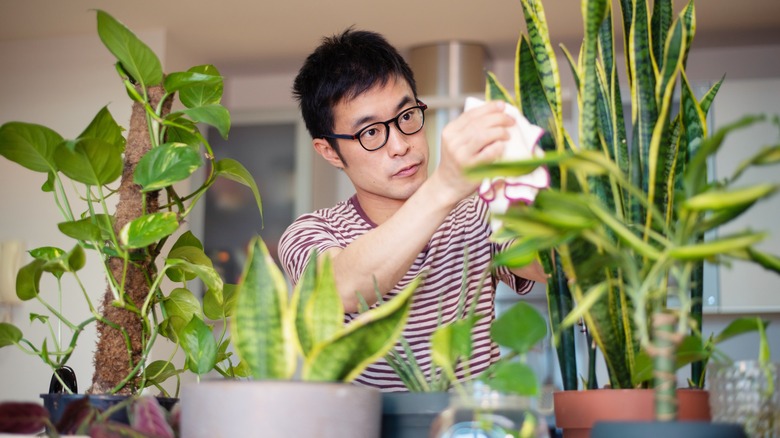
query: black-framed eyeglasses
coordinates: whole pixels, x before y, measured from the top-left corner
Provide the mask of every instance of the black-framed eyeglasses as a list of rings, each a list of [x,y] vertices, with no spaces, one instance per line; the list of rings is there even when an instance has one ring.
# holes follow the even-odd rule
[[[366,151],[374,151],[381,148],[386,144],[389,137],[390,124],[393,123],[402,134],[411,135],[420,131],[424,125],[424,112],[428,106],[421,101],[417,101],[418,105],[404,110],[395,117],[383,122],[376,122],[366,126],[353,135],[341,134],[322,134],[321,137],[326,138],[357,140]]]

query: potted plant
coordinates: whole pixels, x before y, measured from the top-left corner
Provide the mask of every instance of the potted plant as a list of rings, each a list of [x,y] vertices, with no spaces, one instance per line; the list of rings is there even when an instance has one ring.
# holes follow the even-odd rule
[[[521,1],[529,33],[521,35],[517,48],[514,97],[491,74],[488,79],[488,98],[507,100],[519,108],[531,122],[547,130],[540,143],[547,152],[544,158],[482,166],[470,171],[475,178],[518,176],[544,165],[550,168],[553,189],[541,192],[532,206],[515,205],[500,217],[504,226],[498,235],[517,240],[495,263],[518,266],[540,257],[549,275],[548,296],[565,390],[577,390],[578,380],[573,347],[573,325],[583,319],[589,335],[606,361],[611,388],[655,387],[655,419],[677,419],[675,384],[676,359],[694,360],[707,356],[700,338],[702,261],[724,262],[733,259],[750,260],[777,272],[778,258],[755,249],[765,234],[749,231],[705,241],[704,234],[739,216],[756,202],[773,194],[777,188],[773,183],[740,187],[739,176],[753,165],[773,164],[778,147],[770,148],[751,158],[730,178],[714,182],[707,181],[707,159],[717,152],[727,133],[765,118],[752,116],[710,134],[705,117],[721,83],[717,82],[701,99],[695,96],[684,70],[695,31],[695,8],[691,0],[675,18],[671,0],[655,1],[651,12],[645,0],[621,1],[625,59],[632,114],[624,114],[615,50],[612,3],[604,0],[582,0],[585,35],[577,59],[564,48],[575,82],[579,118],[576,138],[564,127],[559,69],[549,36],[541,0]],[[653,368],[653,382],[640,381],[643,367]],[[586,373],[586,387],[596,388],[595,373]],[[673,113],[676,86],[680,88],[679,112]],[[669,294],[680,300],[677,308],[666,305]],[[692,331],[694,338],[678,350],[683,340]],[[570,416],[557,411],[558,424]]]
[[[240,182],[251,188],[260,209],[260,197],[254,179],[240,163],[230,159],[216,161],[197,124],[204,123],[215,127],[226,137],[230,127],[230,113],[220,104],[224,80],[212,65],[197,66],[185,71],[164,75],[158,57],[126,27],[104,11],[97,10],[97,30],[103,44],[116,58],[116,69],[134,108],[126,136],[107,108],[103,108],[76,139],[67,140],[46,126],[12,121],[0,126],[0,155],[44,176],[42,190],[51,194],[63,217],[58,230],[75,241],[72,250],[44,247],[28,251],[34,260],[20,269],[16,282],[19,299],[40,301],[49,314],[30,314],[31,321],[49,326],[51,335],[39,343],[25,338],[20,329],[9,323],[0,323],[0,347],[14,345],[44,361],[54,371],[53,389],[67,393],[76,392],[71,382],[64,379],[67,361],[75,352],[80,335],[89,324],[97,323],[98,339],[94,354],[94,378],[87,394],[121,396],[136,395],[149,386],[161,389],[162,395],[169,395],[160,383],[187,370],[202,375],[213,370],[230,377],[236,373],[226,329],[214,330],[208,319],[227,321],[234,288],[224,283],[203,250],[201,242],[183,226],[194,207],[219,176]],[[87,250],[97,253],[108,283],[100,303],[93,302],[94,291],[86,290],[79,280],[79,270],[85,266]],[[150,362],[152,347],[165,337],[185,352],[185,363],[174,365],[170,359]],[[61,299],[82,299],[91,316],[82,322],[73,321],[55,304]],[[72,276],[81,288],[76,295],[63,296],[63,290],[52,291],[41,278],[52,275],[56,290],[64,276]],[[178,185],[207,163],[205,180],[201,185],[184,195]],[[204,284],[205,294],[202,302],[191,290],[188,282],[197,278]],[[65,340],[54,335],[53,321],[64,326]],[[175,95],[181,104],[174,108]],[[116,202],[115,212],[108,204]]]
[[[236,350],[241,360],[240,367],[247,370],[252,381],[218,380],[184,386],[182,400],[182,435],[189,437],[239,436],[251,430],[262,435],[287,436],[315,436],[325,429],[332,436],[361,438],[380,437],[381,393],[374,388],[348,384],[370,364],[387,353],[399,337],[408,317],[414,292],[421,279],[417,278],[395,297],[345,325],[343,305],[336,289],[329,257],[319,261],[313,253],[300,280],[289,298],[287,283],[261,239],[256,238],[250,246],[248,258],[235,295],[235,309],[230,325]]]

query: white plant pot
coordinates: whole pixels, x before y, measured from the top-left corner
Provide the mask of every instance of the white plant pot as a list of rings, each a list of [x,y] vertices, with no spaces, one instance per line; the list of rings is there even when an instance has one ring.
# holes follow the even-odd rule
[[[181,407],[181,438],[205,438],[259,436],[266,438],[283,437],[351,438],[380,438],[382,394],[376,389],[342,383],[325,383],[290,381],[236,381],[220,380],[188,385],[183,388],[180,399]]]

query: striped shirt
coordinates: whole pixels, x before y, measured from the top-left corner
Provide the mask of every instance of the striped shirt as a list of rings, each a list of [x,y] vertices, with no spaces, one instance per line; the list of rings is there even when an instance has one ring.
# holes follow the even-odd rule
[[[509,244],[492,242],[487,205],[478,197],[474,196],[461,201],[438,228],[403,278],[384,298],[391,299],[420,274],[425,274],[424,281],[416,291],[409,317],[403,335],[408,342],[424,374],[429,375],[431,366],[430,341],[432,333],[436,330],[440,305],[442,325],[460,318],[458,310],[464,266],[468,266],[467,278],[466,309],[470,307],[477,296],[476,313],[486,315],[476,323],[472,333],[473,351],[467,367],[460,366],[456,373],[459,379],[478,375],[499,357],[499,349],[489,338],[489,326],[495,315],[494,298],[498,281],[502,281],[519,293],[524,294],[531,290],[534,282],[514,276],[507,268],[502,268],[482,282],[482,291],[478,295],[481,279],[494,255]],[[357,238],[376,227],[359,205],[357,198],[353,197],[331,208],[323,209],[299,217],[284,233],[279,244],[280,261],[294,285],[302,274],[312,247],[319,253],[334,247],[344,248]],[[355,382],[359,384],[375,387],[387,392],[408,390],[384,358],[365,369]],[[349,322],[359,314],[345,314],[345,321]],[[401,345],[396,345],[398,352],[405,357]]]

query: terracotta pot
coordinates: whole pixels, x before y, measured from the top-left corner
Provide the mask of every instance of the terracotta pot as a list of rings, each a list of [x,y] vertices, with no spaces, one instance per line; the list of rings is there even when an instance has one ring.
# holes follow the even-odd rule
[[[599,390],[573,391],[561,391],[554,393],[554,402],[556,426],[563,430],[563,438],[589,438],[592,427],[598,421],[654,421],[654,391],[650,389],[601,389]],[[708,391],[693,389],[678,389],[678,421],[710,421],[709,395]]]

